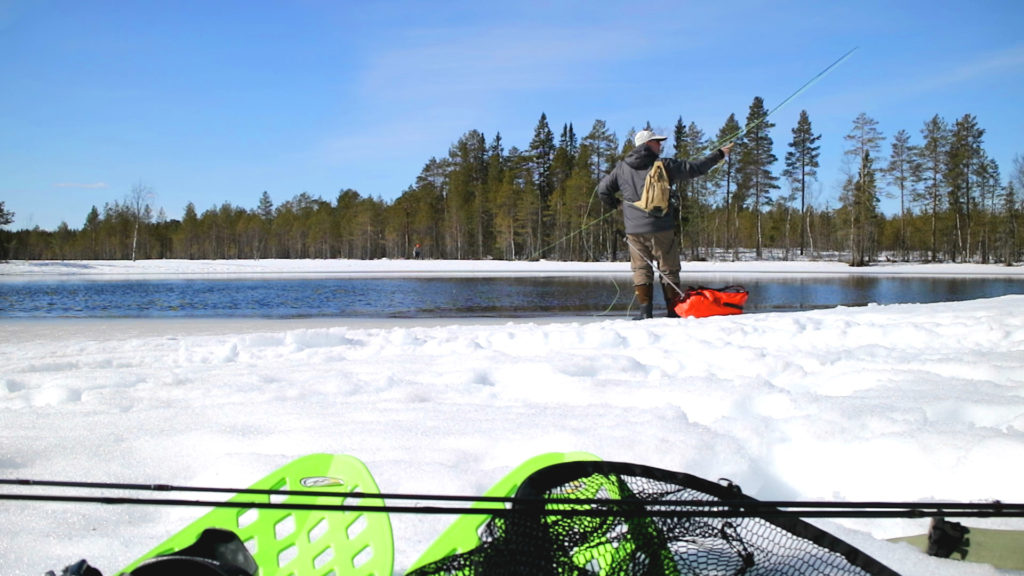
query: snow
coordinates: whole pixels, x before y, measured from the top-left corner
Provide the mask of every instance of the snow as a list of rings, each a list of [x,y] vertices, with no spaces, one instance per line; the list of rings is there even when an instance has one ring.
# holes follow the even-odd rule
[[[354,320],[336,317],[303,320],[93,319],[0,321],[0,477],[242,487],[299,455],[317,452],[354,454],[366,462],[384,492],[480,494],[513,467],[539,452],[583,450],[608,460],[629,461],[716,479],[729,478],[757,499],[1024,502],[1024,294],[944,304],[910,304],[694,319],[635,322],[617,316],[515,320]],[[9,502],[0,506],[0,574],[39,574],[83,558],[110,575],[204,511],[200,509]],[[0,264],[0,289],[5,282],[83,277],[497,275],[624,273],[625,263],[262,260],[258,261],[18,262]],[[814,521],[904,574],[1000,574],[990,566],[936,559],[885,538],[927,531],[927,520],[860,520]],[[974,265],[894,265],[857,269],[831,263],[686,263],[684,272],[787,274],[952,274],[1024,277],[1024,269]],[[395,514],[396,573],[403,573],[452,518]],[[971,520],[968,525],[1024,529],[1024,519]]]

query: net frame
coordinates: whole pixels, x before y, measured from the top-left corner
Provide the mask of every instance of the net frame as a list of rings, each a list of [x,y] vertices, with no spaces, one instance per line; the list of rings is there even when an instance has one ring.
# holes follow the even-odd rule
[[[480,546],[467,552],[453,555],[408,573],[412,576],[500,576],[518,574],[577,576],[657,575],[662,576],[719,575],[766,575],[895,576],[896,572],[844,541],[800,519],[782,513],[746,495],[734,484],[712,482],[689,474],[629,463],[600,461],[558,463],[540,470],[525,479],[507,513],[492,518],[482,529]]]

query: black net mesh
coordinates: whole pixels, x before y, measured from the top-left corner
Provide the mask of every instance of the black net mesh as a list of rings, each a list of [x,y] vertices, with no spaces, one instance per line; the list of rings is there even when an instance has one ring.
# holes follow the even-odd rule
[[[523,483],[511,508],[487,522],[478,547],[466,553],[450,556],[409,573],[413,576],[442,575],[487,576],[510,574],[555,575],[837,575],[892,575],[896,573],[850,545],[797,518],[772,517],[759,507],[760,517],[714,517],[718,514],[730,515],[742,508],[737,502],[757,503],[733,488],[685,474],[629,464],[609,462],[568,462],[540,470]]]

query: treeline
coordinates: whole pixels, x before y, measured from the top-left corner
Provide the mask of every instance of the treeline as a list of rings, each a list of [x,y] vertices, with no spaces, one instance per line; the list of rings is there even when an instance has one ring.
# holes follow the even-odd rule
[[[420,244],[423,257],[447,259],[496,259],[613,260],[625,258],[621,217],[606,210],[593,193],[599,179],[632,149],[634,129],[621,141],[600,119],[580,138],[569,123],[556,136],[543,113],[527,146],[507,148],[499,132],[489,141],[477,130],[468,131],[441,157],[429,158],[414,183],[390,203],[346,188],[329,200],[303,193],[277,204],[265,191],[252,209],[226,203],[200,211],[190,202],[179,220],[152,211],[152,192],[140,182],[126,198],[89,211],[81,230],[62,223],[57,230],[0,231],[0,242],[8,259],[113,259],[408,258]],[[937,115],[923,124],[917,144],[906,130],[899,130],[883,152],[884,138],[873,119],[861,113],[844,139],[851,167],[837,199],[814,198],[822,135],[814,133],[809,115],[803,110],[786,146],[780,170],[771,133],[773,127],[761,98],[754,98],[743,125],[732,114],[713,136],[679,117],[671,134],[676,158],[691,159],[713,152],[721,142],[735,141],[731,157],[706,176],[680,187],[684,252],[688,259],[734,258],[743,250],[759,258],[838,257],[860,266],[882,259],[1019,263],[1023,251],[1019,229],[1022,205],[1016,191],[1024,184],[1024,164],[1018,156],[1012,176],[1004,183],[998,166],[983,149],[984,131],[971,114],[949,123]],[[887,216],[878,209],[883,194],[899,199],[900,212]]]

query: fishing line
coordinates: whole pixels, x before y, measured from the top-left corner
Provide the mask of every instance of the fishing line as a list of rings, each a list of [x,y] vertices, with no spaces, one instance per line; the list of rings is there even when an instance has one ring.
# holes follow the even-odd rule
[[[728,142],[733,141],[759,125],[776,112],[797,97],[847,59],[858,50],[858,47],[854,47],[806,82],[803,85],[764,115],[735,133],[717,142],[705,151],[718,148]]]
[[[723,139],[717,141],[702,152],[707,153],[739,138],[765,121],[783,107],[796,98],[841,64],[860,48],[854,47],[819,72],[762,117],[755,120],[736,132]],[[581,226],[581,228],[548,245],[537,250],[531,255],[531,259],[562,243],[592,226],[602,221],[616,211],[609,211],[600,217]],[[596,193],[596,188],[588,204],[588,214]],[[717,171],[724,163],[719,163],[713,169]],[[614,300],[610,308],[614,305]]]
[[[606,219],[617,211],[612,210],[608,210],[599,217],[580,226],[580,228],[551,243],[548,245],[534,251],[528,258],[530,260],[537,258],[542,254],[552,248],[584,232],[592,226]],[[618,300],[621,290],[613,276],[612,281],[616,289],[616,295],[605,309],[601,312],[593,315],[596,316],[604,316],[610,313]],[[589,215],[591,207],[596,196],[596,187],[589,201],[585,217]],[[593,260],[597,260],[592,251],[584,236],[584,246],[587,252]]]
[[[624,239],[628,246],[649,265],[657,272],[661,282],[670,286],[675,289],[680,296],[686,295],[685,294],[678,285],[673,282],[664,275],[656,263],[649,259],[639,250],[636,247],[630,240],[628,236],[624,238]]]
[[[606,309],[599,313],[593,316],[604,316],[609,314],[612,310],[614,306],[622,292],[619,286],[614,277],[612,277],[612,283],[616,290],[616,294],[615,295],[609,304]],[[627,308],[627,316],[629,312]],[[630,308],[632,304],[632,300],[630,306]]]
[[[590,227],[602,221],[615,212],[611,210],[601,216],[587,223],[583,224],[580,228],[549,244],[534,251],[528,259],[533,259],[550,249],[583,232]],[[590,202],[593,203],[593,197]],[[589,212],[589,204],[588,206],[588,214]]]
[[[707,155],[711,150],[720,149],[723,145],[736,140],[765,121],[783,107],[793,100],[850,57],[858,48],[854,47],[837,59],[806,82],[763,116],[748,124],[738,131],[704,149],[701,155]],[[680,296],[685,295],[681,288],[663,275],[657,265],[647,258],[626,237],[626,241],[630,248],[635,252],[657,271],[663,283],[671,285]],[[729,158],[728,157],[715,165],[709,176],[713,176],[715,172],[723,166]]]

